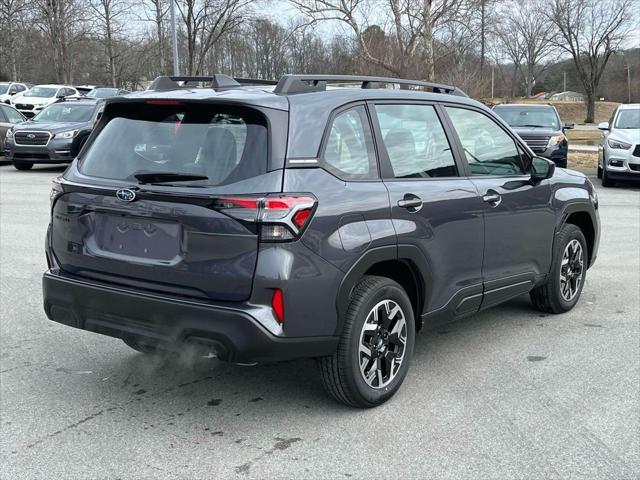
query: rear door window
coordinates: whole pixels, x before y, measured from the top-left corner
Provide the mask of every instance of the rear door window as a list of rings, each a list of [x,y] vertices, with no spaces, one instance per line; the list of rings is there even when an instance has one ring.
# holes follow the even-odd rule
[[[248,108],[215,106],[211,104],[159,105],[137,104],[116,104],[107,112],[108,122],[86,152],[79,166],[81,172],[91,176],[136,182],[135,175],[143,173],[165,173],[203,176],[207,179],[180,182],[180,186],[199,185],[216,186],[230,184],[266,173],[268,158],[268,136],[266,120],[259,112]]]
[[[383,140],[393,172],[394,178],[424,178],[457,176],[458,174],[451,148],[442,125],[433,106],[429,105],[409,104],[405,105],[387,104],[377,104],[375,108]]]

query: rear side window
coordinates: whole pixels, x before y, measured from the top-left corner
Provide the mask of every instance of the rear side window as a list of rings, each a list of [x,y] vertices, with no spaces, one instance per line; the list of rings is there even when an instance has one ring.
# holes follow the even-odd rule
[[[231,184],[266,173],[268,158],[268,140],[266,119],[253,109],[196,104],[170,106],[115,104],[108,114],[111,118],[89,148],[80,164],[80,172],[91,176],[136,182],[135,175],[142,173],[171,173],[206,176],[206,180],[194,180],[180,183],[180,185],[217,186]]]
[[[368,118],[364,106],[357,106],[337,114],[333,120],[323,155],[323,161],[326,168],[340,178],[347,179],[370,179],[377,178],[376,158]]]
[[[424,178],[457,176],[457,170],[451,148],[434,107],[429,105],[376,105],[375,108],[384,142],[395,178]]]
[[[521,156],[515,142],[496,122],[480,112],[461,108],[447,107],[446,110],[457,133],[463,148],[472,175],[515,175],[525,173]]]

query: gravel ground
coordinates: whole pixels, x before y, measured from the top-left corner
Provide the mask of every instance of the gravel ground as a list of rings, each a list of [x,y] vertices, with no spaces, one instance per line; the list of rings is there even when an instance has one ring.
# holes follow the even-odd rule
[[[383,407],[365,411],[346,408],[330,401],[322,391],[313,360],[244,368],[185,357],[144,357],[117,340],[65,327],[47,320],[41,306],[41,275],[45,268],[43,240],[48,218],[49,179],[62,170],[38,167],[30,172],[18,172],[9,166],[0,166],[0,400],[1,404],[0,477],[4,479],[149,479],[275,478],[536,479],[636,479],[640,474],[640,311],[640,190],[631,188],[599,189],[603,232],[598,262],[588,273],[582,299],[572,313],[549,317],[533,310],[527,296],[434,331],[423,332],[418,339],[411,370],[400,393]]]

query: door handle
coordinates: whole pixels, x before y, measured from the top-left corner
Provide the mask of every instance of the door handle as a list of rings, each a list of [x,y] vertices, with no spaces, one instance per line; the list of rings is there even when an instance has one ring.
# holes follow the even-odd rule
[[[397,204],[399,207],[407,209],[409,212],[414,213],[418,211],[422,208],[423,204],[421,198],[413,194],[408,193],[404,195],[403,199],[398,200]]]
[[[491,207],[497,207],[501,202],[501,195],[493,190],[489,190],[482,198],[485,202],[489,203]]]

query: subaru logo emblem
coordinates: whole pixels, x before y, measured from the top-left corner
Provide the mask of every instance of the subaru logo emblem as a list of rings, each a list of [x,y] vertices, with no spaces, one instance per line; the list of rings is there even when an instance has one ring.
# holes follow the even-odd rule
[[[29,133],[28,135],[27,133],[27,138],[32,139],[34,139],[36,137],[35,134]]]
[[[118,189],[116,193],[116,197],[121,200],[123,201],[130,202],[134,200],[135,200],[136,196],[135,192],[129,189]]]

